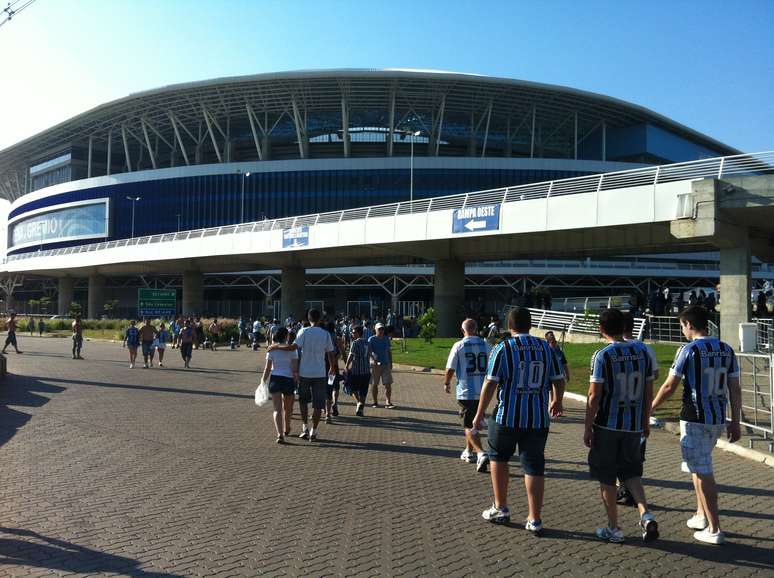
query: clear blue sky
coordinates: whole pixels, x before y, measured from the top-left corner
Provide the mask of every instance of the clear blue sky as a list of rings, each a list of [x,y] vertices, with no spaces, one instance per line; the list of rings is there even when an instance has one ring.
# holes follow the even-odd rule
[[[745,151],[774,150],[774,0],[707,1],[495,1],[365,0],[355,1],[123,0],[39,0],[0,29],[0,52],[3,56],[0,83],[0,149],[103,102],[162,85],[217,77],[296,69],[335,68],[423,68],[483,74],[563,85],[605,94],[642,105]]]

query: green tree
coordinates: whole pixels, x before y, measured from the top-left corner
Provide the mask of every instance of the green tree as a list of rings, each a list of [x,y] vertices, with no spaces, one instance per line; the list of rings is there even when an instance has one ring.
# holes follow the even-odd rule
[[[69,316],[73,318],[77,315],[82,315],[82,306],[78,303],[73,301],[70,305],[68,313]]]
[[[40,301],[35,299],[28,299],[27,303],[30,309],[30,313],[32,313],[34,309],[38,308],[38,312],[40,312]]]
[[[103,309],[109,318],[114,318],[119,304],[119,300],[115,299],[104,302]]]
[[[39,300],[40,304],[40,313],[49,313],[51,309],[51,305],[52,301],[51,297],[45,296]]]
[[[418,318],[417,322],[420,326],[420,335],[426,342],[431,343],[433,338],[437,335],[437,317],[434,308],[428,308],[424,314]]]

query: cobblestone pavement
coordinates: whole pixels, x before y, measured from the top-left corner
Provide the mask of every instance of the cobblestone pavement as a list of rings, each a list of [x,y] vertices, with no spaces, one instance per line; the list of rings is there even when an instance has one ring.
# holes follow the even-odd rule
[[[774,482],[771,469],[722,452],[715,452],[724,526],[731,542],[721,548],[694,543],[685,523],[695,505],[688,477],[680,472],[678,438],[662,432],[654,434],[648,448],[646,488],[661,527],[662,539],[646,546],[638,538],[634,509],[622,513],[622,525],[630,541],[623,545],[600,543],[591,534],[604,517],[595,484],[586,478],[585,451],[581,442],[580,406],[571,406],[569,416],[553,427],[549,440],[545,520],[548,530],[543,538],[530,537],[519,524],[526,507],[520,467],[512,467],[512,527],[490,526],[479,516],[492,499],[489,478],[458,459],[463,442],[452,398],[445,395],[437,377],[397,374],[396,410],[368,408],[365,419],[353,417],[354,407],[347,401],[334,425],[322,425],[321,441],[313,444],[296,439],[286,446],[275,445],[268,408],[257,409],[253,402],[257,366],[264,356],[248,351],[194,352],[193,370],[184,370],[177,351],[168,351],[168,367],[128,370],[125,350],[117,344],[87,342],[84,362],[70,359],[67,340],[21,338],[24,355],[9,354],[10,378],[0,386],[0,576],[77,575],[180,576],[369,576],[666,575],[679,576],[774,575]]]

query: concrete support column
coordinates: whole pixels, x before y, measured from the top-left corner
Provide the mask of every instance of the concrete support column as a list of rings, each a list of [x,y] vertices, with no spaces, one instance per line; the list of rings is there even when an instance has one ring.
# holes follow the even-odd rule
[[[301,267],[287,267],[282,269],[281,278],[281,316],[283,320],[292,314],[297,319],[303,319],[305,307],[304,301],[305,289],[305,270]]]
[[[720,293],[721,303],[720,328],[721,338],[737,351],[740,345],[738,324],[750,321],[751,307],[750,299],[751,293],[751,255],[749,242],[743,242],[737,247],[720,249]]]
[[[182,304],[182,315],[202,315],[204,297],[203,284],[203,276],[201,272],[197,271],[185,271],[183,275]]]
[[[105,278],[97,274],[92,274],[89,276],[88,295],[88,305],[87,318],[92,319],[97,319],[103,310],[105,301]]]
[[[435,263],[434,292],[434,304],[438,325],[438,337],[454,337],[460,334],[459,328],[465,313],[464,303],[465,291],[465,267],[463,262],[448,260],[442,260]]]
[[[57,314],[62,316],[67,315],[71,304],[74,298],[74,279],[70,277],[61,277],[58,282],[58,303]]]
[[[271,139],[267,136],[263,136],[261,143],[263,158],[263,160],[271,160]]]

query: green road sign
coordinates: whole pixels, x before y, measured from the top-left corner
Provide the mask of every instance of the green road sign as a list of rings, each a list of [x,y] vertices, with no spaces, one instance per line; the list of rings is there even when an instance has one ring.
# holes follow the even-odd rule
[[[176,290],[172,289],[138,289],[138,316],[143,317],[167,317],[174,316],[177,310],[176,299]]]

